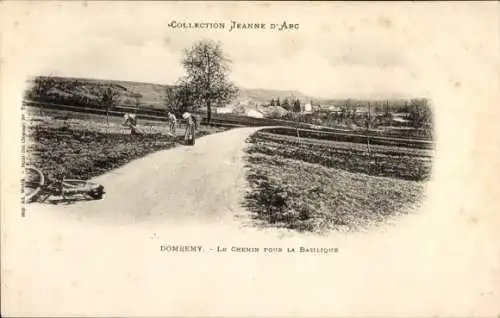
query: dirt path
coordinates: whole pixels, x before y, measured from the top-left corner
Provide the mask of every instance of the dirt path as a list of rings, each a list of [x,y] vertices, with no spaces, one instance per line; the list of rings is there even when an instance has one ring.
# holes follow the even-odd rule
[[[4,251],[6,276],[2,277],[3,295],[10,305],[8,312],[26,316],[34,314],[49,316],[71,315],[184,316],[414,316],[490,316],[499,314],[498,274],[499,254],[492,225],[486,217],[473,220],[467,211],[462,212],[459,199],[434,204],[432,196],[422,212],[397,221],[395,226],[358,234],[321,237],[240,226],[249,220],[239,204],[245,186],[242,157],[245,137],[256,129],[236,129],[198,139],[196,147],[182,147],[153,154],[95,179],[109,189],[105,200],[64,206],[31,205],[24,220],[13,214],[9,217],[8,250]],[[216,253],[216,247],[281,247],[286,253]],[[160,253],[160,244],[201,245],[204,253]],[[314,255],[286,252],[286,248],[313,247],[338,247],[339,253]],[[441,196],[439,185],[430,184],[431,192]]]
[[[245,184],[245,178],[243,170],[244,138],[257,129],[248,128],[229,131],[200,138],[194,147],[181,146],[176,148],[157,152],[93,179],[97,183],[104,185],[106,194],[103,200],[80,202],[68,205],[47,206],[46,204],[32,204],[29,209],[36,209],[38,214],[45,210],[49,213],[63,213],[70,216],[75,216],[78,220],[89,219],[88,222],[100,223],[107,222],[111,224],[151,223],[156,224],[164,222],[172,223],[181,220],[183,223],[193,221],[204,223],[217,222],[232,222],[235,214],[240,212],[242,194]]]

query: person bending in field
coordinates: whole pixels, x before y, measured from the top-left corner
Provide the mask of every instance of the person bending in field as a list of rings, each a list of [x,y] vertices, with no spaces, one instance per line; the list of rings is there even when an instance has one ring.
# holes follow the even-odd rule
[[[136,114],[134,114],[126,113],[124,116],[124,120],[123,125],[129,127],[131,130],[131,134],[133,134],[134,135],[139,133],[137,129],[137,119]]]
[[[186,127],[184,139],[186,144],[194,144],[196,127],[196,121],[193,116],[193,115],[187,112],[183,113],[183,118],[186,122]]]
[[[174,137],[176,136],[176,132],[177,120],[175,116],[172,112],[168,112],[168,123],[169,127],[168,134],[173,136]]]

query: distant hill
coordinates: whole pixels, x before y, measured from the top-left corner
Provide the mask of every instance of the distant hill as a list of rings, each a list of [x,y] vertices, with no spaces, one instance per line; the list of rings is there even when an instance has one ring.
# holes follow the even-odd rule
[[[60,95],[80,95],[89,98],[93,98],[92,93],[92,88],[105,85],[110,85],[115,87],[122,91],[120,100],[126,104],[130,103],[129,99],[132,99],[134,94],[142,94],[142,107],[165,108],[164,104],[166,89],[173,86],[167,85],[138,82],[81,78],[61,77],[52,77],[57,84],[57,90]],[[278,98],[282,100],[286,98],[297,98],[303,102],[311,98],[298,91],[258,89],[249,89],[240,87],[239,94],[235,100],[235,104],[239,101],[247,101],[251,104],[268,104],[270,100]]]
[[[96,90],[105,85],[110,85],[118,89],[120,93],[119,104],[126,106],[130,106],[135,104],[134,96],[138,94],[142,95],[141,102],[141,107],[150,108],[164,108],[165,92],[169,86],[157,84],[126,81],[107,80],[80,78],[58,77],[51,77],[55,82],[57,89],[56,89],[61,95],[93,99],[97,98]]]

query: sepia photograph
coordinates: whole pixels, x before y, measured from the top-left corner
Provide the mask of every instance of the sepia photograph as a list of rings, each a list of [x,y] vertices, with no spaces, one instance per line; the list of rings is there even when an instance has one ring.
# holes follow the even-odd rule
[[[227,212],[228,208],[246,210],[247,218],[256,220],[255,226],[282,227],[300,232],[350,231],[384,222],[387,218],[406,214],[422,202],[426,181],[431,177],[433,147],[431,102],[423,96],[383,96],[348,98],[310,96],[298,90],[240,87],[231,80],[232,61],[221,42],[203,38],[186,47],[170,48],[181,53],[179,62],[185,73],[171,85],[127,81],[64,77],[52,75],[30,78],[23,102],[26,176],[24,180],[25,215],[34,214],[41,205],[53,204],[62,211],[80,205],[82,200],[100,200],[85,206],[85,212],[79,216],[82,220],[102,217],[114,208],[121,206],[114,217],[118,220],[130,219],[134,223],[192,217],[222,221],[237,216]],[[237,198],[241,190],[247,190],[243,198]],[[121,167],[119,174],[111,172]]]
[[[74,1],[7,1],[2,3],[2,93],[2,182],[2,197],[10,198],[2,205],[2,316],[322,316],[421,316],[498,317],[500,313],[498,223],[498,164],[493,129],[498,126],[498,22],[498,2],[483,2],[473,9],[471,3],[262,2]]]

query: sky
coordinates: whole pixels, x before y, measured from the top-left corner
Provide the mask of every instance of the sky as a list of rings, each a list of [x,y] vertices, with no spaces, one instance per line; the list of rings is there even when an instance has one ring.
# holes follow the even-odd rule
[[[221,42],[225,53],[232,61],[231,79],[238,85],[247,88],[297,90],[310,96],[330,98],[359,97],[423,97],[429,93],[429,74],[435,64],[445,68],[452,64],[445,52],[463,48],[448,39],[456,32],[471,40],[486,40],[475,33],[470,15],[464,14],[473,8],[464,3],[462,11],[451,11],[446,8],[423,3],[411,5],[382,3],[373,6],[367,3],[308,3],[229,3],[121,2],[115,3],[99,1],[95,2],[52,2],[12,4],[13,10],[18,10],[18,18],[12,22],[19,32],[10,51],[12,57],[22,59],[28,73],[173,84],[184,72],[181,63],[182,51],[198,40],[206,38]],[[186,22],[224,22],[227,29],[211,30],[172,29],[168,26],[171,21]],[[266,30],[227,30],[232,20],[239,22],[266,23]],[[271,23],[281,24],[285,21],[300,25],[298,30],[277,31],[268,29]]]

